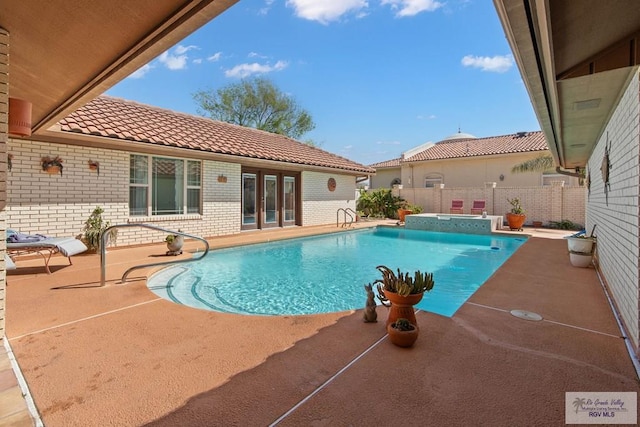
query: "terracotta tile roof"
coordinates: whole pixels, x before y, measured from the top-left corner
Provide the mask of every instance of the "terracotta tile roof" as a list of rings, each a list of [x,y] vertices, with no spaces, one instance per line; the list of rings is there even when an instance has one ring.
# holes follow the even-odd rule
[[[418,161],[447,159],[482,156],[541,151],[547,150],[548,146],[545,138],[543,132],[539,131],[533,132],[526,132],[500,136],[480,138],[445,140],[437,143],[425,150],[403,160],[403,162],[413,162]]]
[[[398,159],[394,159],[376,163],[374,164],[369,165],[369,167],[378,169],[381,168],[399,168],[401,165],[401,158],[396,158]]]
[[[189,115],[104,95],[91,101],[59,122],[62,131],[70,132],[143,142],[154,144],[257,159],[270,160],[303,165],[334,168],[352,172],[375,173],[374,169],[281,135],[213,120],[207,118]]]

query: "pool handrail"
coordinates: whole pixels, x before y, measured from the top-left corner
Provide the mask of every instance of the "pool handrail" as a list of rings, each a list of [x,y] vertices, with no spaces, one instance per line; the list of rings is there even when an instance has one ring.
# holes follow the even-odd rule
[[[344,213],[344,220],[342,225],[343,229],[345,227],[349,227],[353,224],[354,220],[354,217],[350,212],[357,216],[357,213],[350,208],[339,208],[336,213],[336,227],[340,226],[339,225],[339,215],[341,211]],[[349,216],[349,222],[347,225],[347,216]]]
[[[106,243],[111,230],[119,228],[134,227],[141,227],[178,235],[198,240],[204,243],[205,248],[201,256],[183,259],[153,263],[139,264],[141,265],[134,266],[125,271],[121,279],[121,282],[125,282],[127,277],[133,270],[150,267],[181,263],[197,261],[203,258],[209,252],[210,246],[206,239],[201,237],[185,233],[181,231],[175,231],[152,225],[143,223],[129,223],[125,224],[117,224],[106,228],[102,233],[100,237],[100,250],[101,274],[100,287],[104,286],[106,282]]]

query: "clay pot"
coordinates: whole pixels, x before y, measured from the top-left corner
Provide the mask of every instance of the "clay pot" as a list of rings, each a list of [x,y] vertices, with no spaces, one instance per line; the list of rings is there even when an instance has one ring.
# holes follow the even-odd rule
[[[506,217],[510,230],[517,230],[522,231],[522,227],[524,223],[526,220],[526,215],[522,214],[506,213]]]
[[[395,322],[387,325],[387,333],[390,341],[394,344],[400,347],[410,347],[414,344],[418,337],[419,333],[419,329],[415,323],[411,323],[411,326],[413,326],[413,330],[405,331],[394,328]]]
[[[407,296],[401,296],[396,293],[383,290],[385,296],[391,304],[389,314],[387,320],[387,326],[395,321],[399,318],[407,318],[412,325],[417,325],[417,321],[415,315],[414,305],[420,302],[423,297],[424,293],[415,294],[411,294]]]
[[[400,222],[405,222],[405,218],[407,214],[408,215],[412,213],[412,211],[411,210],[403,209],[398,209],[397,213]]]

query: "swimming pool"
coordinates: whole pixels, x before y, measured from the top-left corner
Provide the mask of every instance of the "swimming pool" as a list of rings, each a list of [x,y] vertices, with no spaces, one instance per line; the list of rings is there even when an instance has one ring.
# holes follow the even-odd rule
[[[149,278],[148,286],[155,294],[177,303],[208,310],[257,315],[297,315],[344,311],[363,308],[367,299],[363,286],[379,278],[380,274],[375,267],[383,264],[395,270],[433,272],[435,285],[416,307],[450,317],[527,239],[523,237],[445,233],[378,226],[374,229],[351,231],[211,251],[203,260],[192,264],[180,264],[165,269]]]

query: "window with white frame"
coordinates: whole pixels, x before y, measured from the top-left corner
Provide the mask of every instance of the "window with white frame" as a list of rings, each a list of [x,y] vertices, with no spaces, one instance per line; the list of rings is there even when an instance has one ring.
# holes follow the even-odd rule
[[[201,162],[199,161],[141,155],[130,155],[130,181],[129,212],[130,216],[157,216],[166,215],[197,214],[201,213]]]

